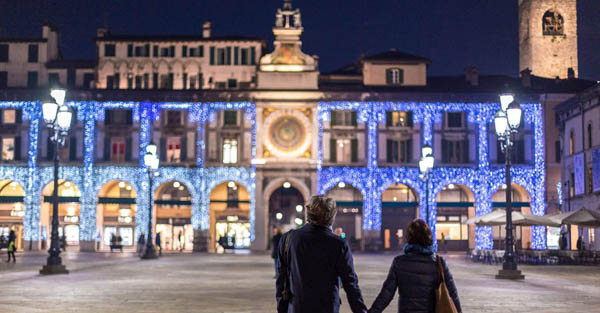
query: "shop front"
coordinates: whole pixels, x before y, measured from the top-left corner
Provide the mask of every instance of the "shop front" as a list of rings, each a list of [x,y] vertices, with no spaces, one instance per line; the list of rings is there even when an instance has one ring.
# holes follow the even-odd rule
[[[24,195],[24,191],[21,185],[16,182],[9,180],[4,180],[0,182],[0,247],[4,249],[7,244],[7,240],[11,230],[15,232],[16,239],[15,243],[17,250],[23,250],[23,229],[24,207],[23,203]]]
[[[135,232],[136,200],[136,194],[131,185],[122,181],[113,181],[106,184],[102,189],[98,200],[97,217],[97,227],[100,231],[97,239],[98,243],[97,250],[108,250],[113,242],[119,245],[122,245],[124,249],[132,249],[136,243],[137,236]]]
[[[234,251],[236,249],[250,249],[250,228],[249,217],[250,203],[249,194],[245,188],[240,184],[233,181],[229,181],[216,186],[212,191],[210,197],[210,242],[209,251],[219,253]]]
[[[79,224],[80,220],[79,216],[80,212],[80,193],[79,189],[76,185],[69,181],[61,179],[58,185],[58,215],[59,225],[58,232],[61,243],[64,237],[66,246],[79,246],[80,225]],[[48,232],[41,236],[47,239],[42,241],[42,250],[48,247],[51,236],[53,212],[53,184],[51,181],[43,190],[43,199],[41,216],[42,226],[42,231]]]
[[[406,228],[410,222],[416,218],[418,213],[418,204],[415,192],[407,186],[402,184],[396,184],[387,188],[382,195],[382,229],[381,233],[384,250],[398,251],[402,249],[405,242],[405,234]]]

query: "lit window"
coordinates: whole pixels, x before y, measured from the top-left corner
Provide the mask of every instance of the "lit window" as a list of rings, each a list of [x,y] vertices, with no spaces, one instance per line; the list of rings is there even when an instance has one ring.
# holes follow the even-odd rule
[[[14,146],[15,142],[14,138],[3,138],[2,141],[2,160],[14,160]]]
[[[224,139],[223,146],[223,163],[229,164],[236,163],[237,163],[238,159],[238,144],[237,139]]]
[[[111,158],[110,158],[112,162],[124,162],[125,160],[125,139],[121,137],[114,137],[112,138],[111,139]]]
[[[181,141],[180,137],[168,137],[167,140],[167,161],[170,162],[178,162],[180,161],[181,151],[180,146],[181,148]]]
[[[412,125],[412,112],[396,111],[390,111],[386,112],[386,126],[391,127],[411,127]]]
[[[2,120],[3,124],[14,124],[16,121],[16,111],[11,109],[6,109],[2,111]]]

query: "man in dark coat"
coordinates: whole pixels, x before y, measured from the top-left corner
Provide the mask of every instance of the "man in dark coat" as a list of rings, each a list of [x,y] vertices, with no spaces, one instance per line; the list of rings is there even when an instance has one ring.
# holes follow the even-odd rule
[[[306,207],[307,224],[300,228],[283,236],[279,245],[276,283],[277,313],[339,313],[341,302],[339,294],[339,282],[341,282],[346,293],[350,307],[353,313],[366,313],[367,309],[364,303],[354,268],[351,250],[345,240],[332,233],[331,226],[337,212],[334,200],[321,196],[313,196]],[[290,301],[285,301],[282,297],[284,290],[284,281],[289,278]],[[288,242],[288,251],[285,253],[286,241]]]
[[[274,261],[275,271],[275,276],[276,278],[277,270],[277,257],[279,249],[279,244],[282,236],[281,231],[278,227],[274,227],[272,240],[271,245],[272,243],[272,253],[271,257],[272,257]]]

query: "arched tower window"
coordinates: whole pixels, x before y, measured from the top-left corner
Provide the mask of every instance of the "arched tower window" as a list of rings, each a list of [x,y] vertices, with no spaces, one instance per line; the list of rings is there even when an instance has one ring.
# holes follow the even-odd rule
[[[551,36],[564,35],[564,20],[562,16],[557,11],[549,10],[544,14],[542,23],[543,27],[543,35],[547,36]]]
[[[592,138],[592,126],[590,122],[587,127],[588,143],[588,148],[592,148],[593,143]]]
[[[569,154],[572,155],[574,154],[574,133],[575,132],[571,131],[569,137]]]

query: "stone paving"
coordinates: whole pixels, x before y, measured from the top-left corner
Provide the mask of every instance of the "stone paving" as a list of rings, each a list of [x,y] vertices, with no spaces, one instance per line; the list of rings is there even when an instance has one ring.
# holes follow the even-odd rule
[[[0,267],[0,312],[164,312],[251,313],[275,312],[274,287],[272,259],[266,254],[236,255],[181,254],[166,255],[157,260],[140,260],[132,254],[111,253],[85,253],[69,252],[64,254],[64,260],[71,273],[67,275],[44,277],[37,272],[46,259],[44,253],[26,253],[17,255],[17,264],[6,264],[4,251]],[[464,312],[600,312],[600,267],[570,266],[523,266],[525,281],[498,281],[493,278],[498,266],[471,263],[459,255],[448,256],[450,268],[456,279]],[[393,255],[355,255],[355,261],[366,302],[370,304],[374,299],[387,272]],[[385,312],[396,312],[397,297]],[[350,312],[345,303],[342,312]]]

